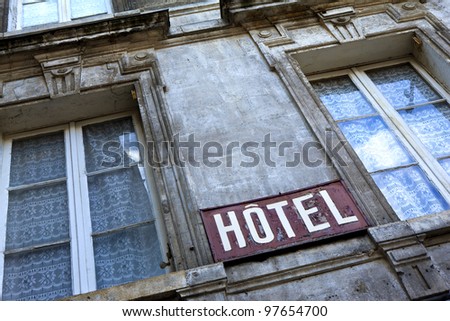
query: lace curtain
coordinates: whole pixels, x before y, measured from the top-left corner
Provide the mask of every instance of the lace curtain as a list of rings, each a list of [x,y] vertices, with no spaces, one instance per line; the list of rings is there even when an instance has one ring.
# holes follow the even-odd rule
[[[11,172],[7,219],[6,248],[2,294],[2,300],[50,300],[72,295],[72,277],[69,211],[69,197],[67,188],[64,132],[57,132],[13,141],[11,155]],[[164,273],[159,264],[163,260],[151,201],[143,172],[136,136],[131,118],[124,118],[83,127],[83,131],[90,211],[93,234],[93,248],[98,289],[130,282]],[[104,146],[110,147],[109,154],[105,152]]]
[[[409,63],[397,66],[389,67],[367,71],[367,74],[391,105],[396,109],[420,104],[437,100],[441,98],[422,78],[413,68]]]
[[[312,83],[320,98],[338,124],[342,132],[384,195],[399,217],[405,219],[443,211],[450,207],[418,166],[414,166],[415,160],[380,116],[375,116],[376,112],[365,97],[347,76],[316,81]],[[369,71],[367,74],[390,103],[397,109],[437,100],[441,98],[408,64]],[[447,105],[437,104],[424,106],[405,110],[399,110],[400,114],[433,153],[437,155],[449,155],[450,150],[449,129],[449,111]],[[441,161],[442,166],[449,172],[449,161]]]
[[[400,219],[404,220],[424,215],[424,214],[439,213],[450,208],[443,198],[429,181],[418,166],[413,166],[407,168],[377,173],[372,175],[374,180]]]
[[[83,139],[84,145],[86,170],[89,173],[114,167],[123,167],[124,164],[131,164],[134,160],[129,157],[129,151],[136,147],[136,137],[132,121],[129,117],[125,119],[118,119],[91,125],[83,127]]]
[[[417,137],[434,157],[439,158],[450,156],[450,106],[446,102],[430,104],[432,102],[443,98],[419,75],[410,64],[398,65],[366,72],[369,77],[375,84],[392,106],[397,109],[400,115]],[[448,174],[448,168],[445,161],[441,161],[441,163]],[[414,106],[419,104],[426,104],[421,106]]]
[[[347,139],[354,149],[369,172],[371,172],[414,163],[413,159],[390,130],[380,116],[379,116],[344,122],[338,124]]]
[[[34,183],[65,177],[66,175],[66,164],[65,153],[64,136],[63,132],[50,133],[52,134],[17,140],[14,140],[12,148],[11,157],[10,186],[14,187]]]
[[[2,300],[49,300],[72,295],[71,266],[69,235],[69,222],[67,189],[65,180],[66,166],[63,131],[50,134],[13,141],[11,157],[11,163],[10,186],[17,188],[10,191],[9,196],[6,233],[6,249],[2,295]],[[59,183],[48,182],[55,179],[64,179]],[[39,249],[32,249],[37,246],[43,247]],[[32,185],[40,182],[39,186]]]
[[[100,289],[162,274],[164,270],[160,268],[159,264],[162,260],[161,252],[155,226],[152,222],[139,227],[116,232],[100,236],[94,238],[94,253],[96,266],[97,288]]]
[[[376,112],[369,102],[367,100],[361,93],[348,76],[344,76],[331,79],[321,80],[313,82],[312,85],[322,101],[327,108],[334,119],[339,120],[360,116],[375,114]]]
[[[88,177],[90,207],[93,232],[101,232],[123,227],[143,222],[152,220],[151,206],[147,192],[137,166]]]
[[[15,191],[11,191],[9,195],[7,222],[6,249],[8,250],[40,245],[56,242],[69,238],[69,224],[68,201],[67,189],[65,183],[36,188]]]
[[[2,300],[51,300],[72,295],[71,265],[70,248],[68,244],[60,246],[52,247],[42,250],[35,250],[31,252],[14,254],[8,255],[5,260],[4,271],[3,293]]]
[[[141,172],[138,164],[123,166],[131,163],[130,156],[136,152],[136,137],[131,118],[125,118],[88,126],[83,128],[85,151],[85,159],[89,173],[105,169],[102,165],[104,154],[103,149],[105,143],[114,148],[114,151],[124,157],[126,162],[120,161],[121,166],[105,168],[109,171],[94,173],[88,177],[88,183],[91,217],[93,232],[98,234],[94,236],[94,254],[98,289],[121,284],[164,273],[164,270],[159,267],[162,257],[150,201],[144,177]],[[134,161],[139,160],[140,155],[133,155]]]
[[[428,105],[408,110],[399,111],[401,116],[431,153],[436,157],[446,156],[450,155],[450,109],[447,103],[441,103],[443,104]]]

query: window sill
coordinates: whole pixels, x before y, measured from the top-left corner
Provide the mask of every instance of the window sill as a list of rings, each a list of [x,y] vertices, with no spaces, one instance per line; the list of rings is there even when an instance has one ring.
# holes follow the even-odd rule
[[[417,235],[422,234],[439,234],[439,231],[445,231],[450,229],[450,210],[448,210],[443,212],[431,215],[427,215],[420,217],[408,220],[407,221],[411,227]]]
[[[419,235],[426,237],[431,237],[448,233],[450,226],[450,210],[448,210],[443,212],[434,214],[427,215],[408,220],[381,225],[369,228],[368,231],[372,238],[377,243],[388,242],[410,237],[416,237]]]
[[[62,300],[69,301],[122,301],[145,300],[179,300],[180,298],[220,291],[224,289],[227,277],[223,263],[217,263],[186,270],[174,272],[122,285],[65,298]]]
[[[185,271],[178,271],[159,276],[125,284],[91,292],[70,297],[62,299],[65,301],[117,301],[140,300],[155,300],[172,299],[176,297],[176,291],[187,286]]]

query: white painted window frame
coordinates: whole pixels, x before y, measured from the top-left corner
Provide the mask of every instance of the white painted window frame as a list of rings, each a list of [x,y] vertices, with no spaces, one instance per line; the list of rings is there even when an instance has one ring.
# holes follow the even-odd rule
[[[11,0],[10,3],[8,23],[8,31],[23,30],[23,16],[22,12],[23,4],[23,0]],[[82,19],[91,17],[97,15],[92,15],[80,18],[73,20],[71,18],[71,13],[70,0],[57,0],[58,4],[58,13],[59,19],[58,23],[73,21],[77,21]],[[105,14],[111,14],[113,11],[112,3],[111,0],[100,0],[105,2],[106,7],[107,11]],[[35,26],[26,27],[29,28],[42,26],[40,25],[35,25]],[[48,23],[54,23],[53,21]],[[46,25],[45,23],[41,25]]]
[[[90,214],[88,188],[82,130],[83,126],[131,116],[138,140],[142,145],[145,141],[143,131],[138,115],[134,112],[124,112],[111,115],[98,117],[86,120],[15,134],[4,136],[0,135],[0,250],[0,300],[2,300],[2,294],[4,274],[4,264],[6,241],[6,231],[7,215],[12,143],[14,139],[25,138],[64,130],[66,162],[66,179],[68,195],[70,242],[71,253],[72,287],[73,295],[84,293],[96,290],[96,279],[92,231]],[[160,206],[156,196],[156,187],[150,168],[146,165],[139,168],[153,206],[154,220],[163,260],[168,261],[166,250],[167,238],[162,220]],[[148,165],[146,153],[143,154],[143,162]],[[167,266],[164,271],[168,272],[170,270]]]
[[[414,157],[417,163],[440,193],[445,200],[450,204],[450,181],[449,176],[436,159],[427,149],[416,135],[412,131],[396,110],[392,107],[373,83],[365,72],[367,70],[392,66],[407,63],[409,63],[437,93],[443,97],[443,101],[450,103],[450,96],[436,80],[413,58],[404,58],[350,68],[308,76],[308,81],[313,81],[342,76],[347,75],[370,103],[410,154]],[[329,114],[329,119],[335,123],[340,123],[334,119]],[[341,137],[345,138],[341,131]],[[324,108],[328,114],[330,113]]]

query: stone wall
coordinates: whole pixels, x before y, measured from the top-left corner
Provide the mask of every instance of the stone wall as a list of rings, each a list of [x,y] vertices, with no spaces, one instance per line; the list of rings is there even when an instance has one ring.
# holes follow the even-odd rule
[[[209,142],[217,143],[224,149],[219,157],[210,157],[209,161],[216,164],[210,166],[203,160],[207,153],[202,153],[202,148],[196,149],[194,157],[200,164],[187,166],[187,170],[198,208],[209,208],[277,194],[320,184],[336,179],[337,175],[322,150],[314,147],[317,140],[311,132],[303,117],[297,111],[294,103],[276,74],[271,71],[249,35],[239,35],[221,39],[211,40],[170,48],[158,50],[157,54],[163,74],[168,85],[166,97],[171,115],[174,133],[179,133],[181,141],[188,141],[188,136],[193,134],[202,147]],[[266,135],[270,135],[273,142],[277,142],[278,146],[272,148],[270,154],[264,152],[262,145]],[[243,155],[241,148],[244,143],[255,142],[255,148],[249,149],[258,156],[253,158]],[[299,153],[305,149],[304,159],[294,166],[294,152]],[[282,156],[278,148],[282,142],[290,143],[291,148],[286,148],[286,155]],[[183,149],[181,156],[186,161],[189,157],[187,149]],[[307,166],[308,160],[317,166]],[[216,148],[211,148],[211,152],[215,152]]]

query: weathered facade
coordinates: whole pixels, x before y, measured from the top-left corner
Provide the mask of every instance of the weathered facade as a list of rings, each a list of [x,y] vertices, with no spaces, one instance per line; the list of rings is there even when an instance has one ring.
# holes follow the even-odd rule
[[[93,118],[119,114],[134,114],[141,124],[145,154],[159,162],[145,162],[155,209],[162,252],[160,275],[98,290],[88,281],[79,281],[68,300],[126,300],[149,299],[216,300],[403,300],[448,299],[450,294],[450,170],[447,161],[450,149],[434,158],[426,153],[428,141],[392,117],[393,109],[381,98],[380,119],[401,129],[395,134],[416,161],[389,168],[421,168],[430,182],[428,191],[422,181],[408,187],[424,198],[411,203],[420,204],[436,199],[432,211],[408,216],[390,196],[403,193],[401,189],[384,190],[378,178],[388,172],[386,168],[371,170],[365,157],[370,154],[347,136],[343,123],[365,119],[362,115],[336,119],[315,83],[324,78],[341,77],[345,69],[366,97],[374,85],[367,85],[366,65],[382,68],[396,62],[417,66],[439,97],[411,104],[417,106],[443,104],[439,142],[450,141],[449,111],[450,82],[450,0],[402,1],[366,0],[344,1],[309,0],[287,1],[240,0],[155,2],[148,1],[113,1],[110,13],[77,20],[11,30],[12,6],[1,0],[3,32],[0,41],[0,154],[1,173],[0,236],[6,238],[13,188],[9,184],[11,157],[6,146],[19,134],[66,124],[76,132],[77,124]],[[263,245],[272,226],[262,224],[263,216],[240,222],[245,240],[240,244],[232,221],[223,216],[224,233],[207,233],[203,213],[235,204],[259,205],[262,199],[323,186],[341,181],[348,196],[362,214],[368,226],[298,242],[230,259],[217,259],[212,244],[223,244],[228,236],[232,249],[259,238]],[[0,273],[5,278],[6,257],[15,255],[2,239]],[[344,214],[338,205],[340,213],[330,211],[338,222],[351,223],[352,214]],[[272,239],[290,236],[285,220],[274,233]],[[304,221],[315,215],[313,205],[304,203]],[[390,144],[380,162],[390,160]],[[327,223],[319,215],[311,227]],[[255,228],[253,236],[245,234],[252,223]],[[378,93],[367,100],[375,106]],[[302,212],[300,203],[292,213]]]

